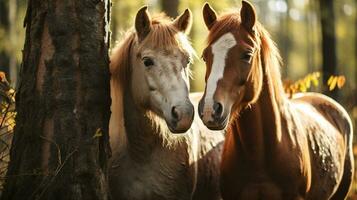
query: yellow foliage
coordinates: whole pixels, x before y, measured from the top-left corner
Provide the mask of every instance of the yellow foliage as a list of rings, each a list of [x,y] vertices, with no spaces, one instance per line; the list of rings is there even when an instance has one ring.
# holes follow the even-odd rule
[[[337,86],[340,90],[343,87],[346,81],[346,80],[345,76],[341,75],[339,76],[333,76],[329,77],[328,81],[327,82],[328,87],[329,85],[329,90],[331,91],[335,89],[336,87]]]
[[[298,80],[297,81],[292,83],[288,81],[284,81],[284,88],[285,92],[289,95],[290,99],[294,93],[301,92],[306,92],[310,89],[312,85],[316,87],[318,86],[320,76],[320,72],[314,72],[307,75],[303,78]],[[334,90],[337,86],[340,90],[344,85],[346,81],[346,77],[342,75],[338,76],[333,75],[331,76],[330,76],[327,82],[327,85],[330,91]]]
[[[290,99],[294,93],[301,92],[307,92],[309,88],[310,89],[312,85],[316,87],[318,86],[320,76],[320,72],[314,72],[305,76],[304,78],[300,79],[295,82],[291,83],[292,82],[284,82],[284,88],[285,92],[289,95]]]

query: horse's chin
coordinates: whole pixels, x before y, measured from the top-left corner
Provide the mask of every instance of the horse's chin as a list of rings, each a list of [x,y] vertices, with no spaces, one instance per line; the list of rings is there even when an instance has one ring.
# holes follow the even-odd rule
[[[187,128],[179,127],[181,128],[174,127],[168,123],[167,122],[167,127],[168,127],[171,133],[176,134],[182,134],[187,132],[188,130],[189,128],[190,130],[190,126]]]
[[[228,116],[227,116],[223,117],[223,118],[216,121],[210,122],[212,121],[208,122],[203,122],[205,126],[209,129],[213,131],[218,131],[226,129],[228,124]]]
[[[214,123],[210,124],[205,124],[206,127],[211,130],[216,131],[222,130],[226,129],[228,123],[226,122],[218,124],[212,124]]]
[[[187,123],[170,122],[166,121],[167,126],[171,133],[176,134],[182,134],[187,132],[190,128],[192,124],[193,120],[193,117],[191,120],[187,121],[185,122]]]
[[[181,134],[186,133],[189,129],[191,127],[185,128],[178,128],[180,129],[172,127],[171,125],[167,124],[169,129],[171,133],[177,134]]]

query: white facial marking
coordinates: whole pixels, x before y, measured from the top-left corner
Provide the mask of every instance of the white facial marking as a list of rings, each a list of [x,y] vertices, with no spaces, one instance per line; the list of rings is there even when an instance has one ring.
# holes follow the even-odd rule
[[[213,96],[216,90],[217,84],[217,83],[223,76],[224,71],[225,67],[225,62],[227,54],[231,48],[235,46],[237,43],[232,33],[227,33],[223,35],[212,45],[213,62],[212,65],[212,69],[209,77],[207,81],[206,91],[206,95],[204,100],[203,119],[205,121],[211,121],[212,119],[212,115],[211,113],[214,101],[213,100]]]

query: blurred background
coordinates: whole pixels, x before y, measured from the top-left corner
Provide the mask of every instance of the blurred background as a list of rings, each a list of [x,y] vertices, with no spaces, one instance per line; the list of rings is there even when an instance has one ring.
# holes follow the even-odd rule
[[[282,74],[286,84],[293,83],[314,72],[318,72],[322,75],[318,79],[318,85],[307,90],[324,92],[331,96],[341,103],[350,114],[356,127],[357,117],[357,83],[357,29],[356,0],[250,0],[256,8],[259,20],[271,34],[273,39],[277,44],[283,58]],[[194,21],[190,36],[193,46],[196,50],[199,57],[205,45],[205,39],[208,32],[204,24],[202,16],[202,5],[208,1],[218,14],[231,11],[238,12],[241,6],[241,0],[120,0],[113,0],[111,28],[112,32],[112,48],[121,39],[126,30],[132,27],[137,10],[144,5],[149,5],[150,13],[164,12],[173,19],[187,8],[191,9]],[[18,81],[18,75],[21,64],[22,52],[25,33],[23,26],[23,20],[26,12],[27,0],[0,0],[0,71],[4,72],[11,86],[15,88]],[[202,91],[204,86],[205,65],[201,59],[197,58],[192,67],[194,78],[191,82],[191,91]],[[332,75],[344,77],[343,87],[329,87],[327,81]],[[354,186],[353,195],[357,190],[357,186]]]

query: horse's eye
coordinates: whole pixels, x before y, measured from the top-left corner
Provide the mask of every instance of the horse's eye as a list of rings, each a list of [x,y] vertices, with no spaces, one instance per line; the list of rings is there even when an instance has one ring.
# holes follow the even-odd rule
[[[186,59],[188,60],[186,61],[188,66],[190,64],[192,63],[192,59],[190,57]]]
[[[205,63],[206,61],[206,60],[204,56],[202,56],[202,59]]]
[[[204,62],[206,62],[207,51],[207,47],[206,49],[204,49],[201,57]]]
[[[246,62],[250,63],[252,56],[252,52],[244,52],[241,57],[242,60]]]
[[[148,67],[154,65],[154,63],[152,59],[148,57],[145,57],[142,59],[145,66]]]

